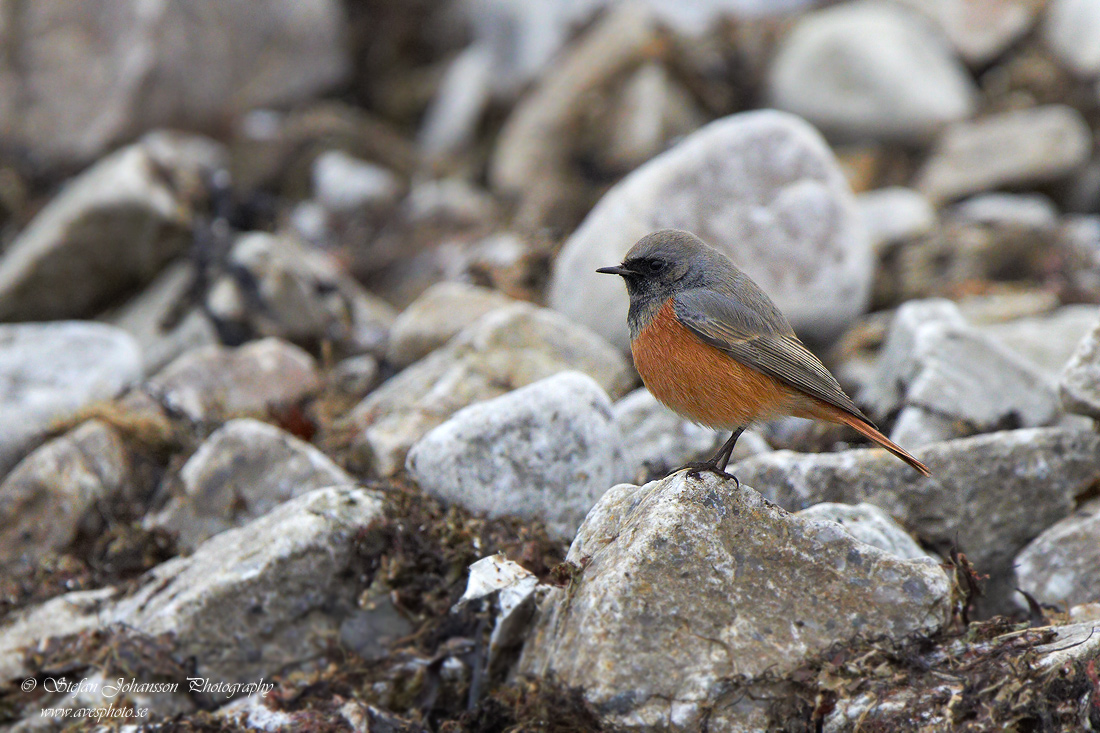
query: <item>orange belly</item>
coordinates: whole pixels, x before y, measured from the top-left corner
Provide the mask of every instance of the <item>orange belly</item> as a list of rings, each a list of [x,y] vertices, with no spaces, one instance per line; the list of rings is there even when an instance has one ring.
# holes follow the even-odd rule
[[[799,411],[802,401],[798,394],[775,379],[742,364],[702,341],[677,321],[670,298],[632,343],[632,353],[636,367],[645,385],[658,400],[686,418],[703,425],[729,430]]]

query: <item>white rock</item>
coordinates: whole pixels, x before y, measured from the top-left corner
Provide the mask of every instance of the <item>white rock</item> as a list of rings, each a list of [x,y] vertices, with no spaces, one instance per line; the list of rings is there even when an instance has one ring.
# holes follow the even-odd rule
[[[407,466],[411,476],[429,493],[494,517],[509,515],[540,518],[555,536],[569,539],[594,503],[608,487],[631,476],[624,455],[622,437],[611,415],[611,403],[603,389],[592,378],[578,372],[564,372],[488,401],[466,407],[426,435],[409,451]]]
[[[325,151],[315,159],[312,168],[312,182],[314,195],[324,207],[333,212],[348,212],[371,206],[391,204],[395,202],[400,192],[400,182],[394,173],[382,167],[358,159],[341,151]]]
[[[0,623],[0,682],[9,683],[36,671],[27,667],[26,650],[35,647],[44,639],[69,636],[98,628],[105,622],[101,611],[119,593],[116,589],[108,587],[85,591],[76,591],[51,599],[40,605],[22,609],[6,615]]]
[[[976,65],[984,64],[994,59],[1030,29],[1041,6],[1029,0],[1007,0],[992,2],[985,0],[900,0],[903,4],[927,16],[938,24],[959,53],[969,62]]]
[[[872,272],[872,252],[850,189],[829,149],[819,135],[803,121],[775,110],[737,114],[711,123],[624,178],[604,196],[565,245],[554,264],[548,297],[550,305],[623,347],[627,344],[626,316],[628,301],[625,289],[619,280],[595,273],[596,268],[618,263],[636,240],[656,229],[670,227],[690,230],[729,256],[772,297],[802,335],[823,340],[834,336],[866,307]]]
[[[371,611],[358,609],[356,599],[362,589],[347,577],[354,574],[356,536],[384,520],[381,496],[352,485],[315,490],[283,504],[245,526],[219,534],[200,546],[191,556],[167,561],[150,572],[140,590],[115,604],[105,622],[120,621],[147,635],[173,634],[175,652],[182,658],[195,658],[197,675],[221,682],[255,682],[293,665],[313,658],[329,643],[346,618]]]
[[[353,479],[316,448],[269,424],[252,419],[231,420],[213,433],[186,462],[179,472],[179,492],[161,511],[147,517],[144,523],[147,528],[158,527],[177,534],[177,545],[184,551],[190,551],[213,535],[245,523],[268,512],[278,505],[309,491],[329,486],[353,483]]]
[[[1045,182],[1065,176],[1088,161],[1092,148],[1091,130],[1079,112],[1065,105],[1048,105],[994,114],[975,121],[956,123],[945,130],[917,178],[916,187],[935,202],[943,201],[1004,186]]]
[[[879,250],[890,244],[926,235],[933,231],[938,222],[937,214],[928,199],[917,191],[902,187],[890,187],[857,194],[856,199],[860,214],[873,246]]]
[[[1084,77],[1094,77],[1100,74],[1100,6],[1092,0],[1052,0],[1047,9],[1047,16],[1043,28],[1043,39],[1069,71]]]
[[[1068,305],[1044,314],[976,327],[978,331],[995,339],[1016,355],[1025,359],[1045,377],[1050,384],[1057,385],[1061,375],[1080,342],[1088,335],[1100,316],[1100,310],[1094,305]]]
[[[409,365],[442,346],[463,329],[490,311],[514,303],[513,299],[493,290],[458,282],[442,282],[432,286],[395,318],[391,331],[387,352],[387,359],[399,368]]]
[[[473,43],[458,55],[448,68],[431,103],[426,111],[418,136],[421,149],[430,156],[443,156],[456,153],[472,144],[481,115],[493,96],[494,56],[493,50],[488,43]]]
[[[1072,512],[1079,493],[1094,481],[1100,453],[1100,435],[1079,429],[1035,428],[1000,432],[937,443],[912,452],[930,468],[933,477],[927,479],[881,449],[865,449],[826,454],[801,454],[778,450],[742,461],[728,469],[745,484],[761,487],[765,497],[794,512],[821,502],[872,503],[899,520],[925,543],[944,552],[955,546],[967,555],[980,573],[990,575],[979,603],[987,612],[1003,613],[1015,607],[1013,565],[1017,553],[1044,530]]]
[[[1100,321],[1097,321],[1093,328],[1079,343],[1066,365],[1061,377],[1059,388],[1062,401],[1068,411],[1100,420]]]
[[[121,329],[97,323],[76,322],[0,325],[0,412],[4,417],[0,424],[0,477],[7,473],[32,443],[47,432],[54,424],[71,417],[93,402],[113,399],[142,376],[141,351],[132,337]]]
[[[567,370],[581,371],[592,377],[604,390],[615,397],[623,395],[635,381],[630,367],[623,355],[590,330],[570,322],[557,313],[525,303],[517,303],[488,313],[454,337],[450,342],[384,383],[350,412],[348,423],[361,431],[354,447],[355,457],[370,470],[382,475],[391,475],[403,467],[408,449],[424,435],[459,409]]]
[[[624,85],[617,99],[611,102],[613,110],[609,125],[605,131],[606,143],[600,150],[602,161],[613,170],[630,171],[663,151],[670,141],[687,134],[700,127],[707,121],[688,92],[674,80],[664,66],[653,61],[641,66]]]
[[[1092,500],[1039,535],[1016,557],[1015,570],[1018,585],[1041,603],[1056,604],[1067,607],[1100,599],[1100,500]],[[1022,598],[1017,602],[1026,608]]]
[[[1040,371],[993,339],[968,326],[952,302],[934,301],[911,301],[899,309],[884,346],[878,370],[861,395],[877,417],[884,418],[901,409],[890,439],[910,448],[942,440],[1011,427],[1036,427],[1051,424],[1061,413],[1053,388]]]
[[[906,560],[924,558],[937,559],[926,553],[914,539],[892,518],[877,506],[864,502],[855,505],[827,502],[823,502],[797,512],[796,516],[817,520],[825,520],[838,523],[855,539]]]
[[[768,77],[769,98],[774,106],[799,114],[828,133],[857,138],[867,137],[912,140],[924,139],[945,124],[968,118],[974,111],[975,88],[965,69],[959,64],[938,31],[926,19],[892,4],[865,1],[839,5],[805,15],[780,45]]]
[[[948,215],[953,222],[964,224],[979,224],[996,227],[1010,227],[1049,232],[1057,226],[1059,219],[1059,213],[1053,202],[1047,197],[1041,194],[988,193],[975,196],[967,199],[952,207]]]
[[[269,410],[291,406],[320,390],[321,384],[315,360],[304,350],[275,338],[252,342],[236,349],[217,346],[208,346],[192,350],[170,364],[148,382],[146,389],[171,410],[178,412],[194,422],[219,422],[248,413],[264,413]]]
[[[97,420],[91,420],[66,434],[44,444],[20,462],[0,484],[0,568],[38,564],[71,547],[81,528],[100,526],[94,513],[96,506],[122,498],[128,490],[134,495],[131,459],[121,435],[111,427]]]

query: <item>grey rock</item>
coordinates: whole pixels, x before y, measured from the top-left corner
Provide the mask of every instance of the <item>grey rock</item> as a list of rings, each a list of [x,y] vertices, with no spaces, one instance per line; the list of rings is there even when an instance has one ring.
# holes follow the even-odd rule
[[[187,307],[174,323],[168,320],[174,317],[181,300],[187,297],[195,276],[194,266],[188,262],[180,261],[166,267],[141,294],[134,298],[110,317],[108,322],[132,334],[141,348],[145,374],[151,375],[188,350],[219,343],[215,326],[197,306]]]
[[[469,577],[466,590],[454,609],[459,609],[479,600],[483,608],[488,600],[493,602],[496,619],[491,636],[487,666],[491,673],[508,649],[523,645],[539,593],[548,587],[540,585],[536,576],[518,564],[508,560],[501,554],[483,558],[469,566]]]
[[[1047,10],[1046,19],[1042,27],[1044,40],[1067,69],[1080,76],[1090,78],[1100,75],[1100,8],[1090,0],[1052,0]]]
[[[440,83],[435,96],[427,108],[418,136],[421,149],[430,157],[437,158],[452,155],[472,145],[482,114],[494,95],[494,48],[487,43],[473,43],[461,52],[449,66]]]
[[[1015,568],[1017,585],[1042,603],[1063,605],[1068,607],[1100,599],[1100,500],[1094,499],[1081,507],[1072,515],[1063,519],[1046,530],[1030,543],[1016,558]]]
[[[314,159],[312,170],[312,182],[314,195],[322,206],[333,212],[347,212],[371,206],[383,206],[395,203],[401,191],[401,184],[395,174],[380,166],[358,159],[341,151],[326,151]]]
[[[854,539],[835,524],[812,521],[788,514],[745,485],[738,486],[707,473],[695,480],[682,473],[640,487],[621,485],[611,489],[587,517],[566,559],[584,567],[568,589],[551,589],[542,605],[519,666],[520,674],[553,675],[561,683],[582,688],[588,701],[610,722],[632,728],[694,730],[706,722],[714,730],[767,729],[767,702],[755,702],[731,678],[766,687],[768,675],[784,675],[813,655],[859,634],[898,637],[940,629],[950,617],[950,583],[940,567],[929,560],[903,560]]]
[[[148,381],[145,388],[171,410],[180,413],[194,422],[218,422],[251,414],[263,414],[271,410],[293,405],[319,391],[321,384],[315,360],[302,349],[278,339],[268,338],[236,348],[210,346],[192,350],[177,359]]]
[[[185,206],[172,178],[192,178],[221,164],[222,150],[213,143],[200,138],[157,136],[146,142],[130,145],[104,158],[75,178],[45,206],[12,242],[0,260],[0,320],[44,320],[90,316],[129,289],[150,282],[164,264],[184,250],[188,242]]]
[[[332,380],[343,393],[363,397],[378,384],[380,374],[380,367],[377,360],[369,355],[360,355],[341,360],[334,367],[332,373]]]
[[[387,354],[388,361],[399,368],[405,367],[445,344],[460,331],[488,312],[515,302],[512,298],[492,290],[460,282],[442,282],[430,287],[395,319],[392,326]]]
[[[72,417],[85,407],[97,401],[112,399],[141,377],[142,369],[140,350],[133,338],[120,329],[101,324],[80,322],[0,325],[0,414],[5,415],[0,427],[0,478],[18,461],[29,447],[55,424]]]
[[[613,110],[605,130],[606,142],[599,147],[603,163],[611,170],[629,171],[644,163],[667,148],[669,142],[685,135],[702,126],[707,120],[687,91],[672,78],[664,66],[649,61],[631,75],[611,105]]]
[[[948,215],[954,222],[962,224],[979,224],[996,227],[1012,227],[1049,233],[1058,226],[1059,214],[1057,208],[1049,198],[1041,194],[1030,193],[1024,194],[990,193],[972,197],[952,207]]]
[[[832,521],[838,524],[855,539],[906,560],[928,558],[938,561],[922,549],[918,543],[892,518],[885,512],[874,505],[864,502],[855,505],[827,502],[823,502],[799,511],[794,515],[808,519]]]
[[[1010,427],[1037,427],[1053,423],[1061,413],[1056,393],[1043,374],[999,343],[965,324],[956,307],[948,301],[913,301],[899,308],[887,339],[877,372],[862,394],[876,416],[884,418],[901,409],[890,439],[909,447]]]
[[[343,621],[361,611],[355,606],[359,589],[346,578],[355,576],[355,536],[384,520],[380,496],[355,486],[321,488],[282,504],[245,526],[221,533],[200,546],[193,555],[168,561],[151,570],[140,590],[115,604],[110,616],[146,635],[173,634],[176,655],[196,660],[195,675],[226,682],[252,682],[314,658],[338,631]]]
[[[208,307],[213,315],[223,320],[247,325],[255,333],[308,344],[329,340],[342,352],[352,354],[367,352],[380,356],[385,352],[389,329],[396,314],[388,304],[364,290],[356,281],[342,271],[319,250],[312,250],[288,237],[253,231],[239,237],[229,255],[237,273],[224,275],[208,296]]]
[[[617,263],[636,241],[653,230],[668,227],[690,230],[729,256],[771,296],[803,336],[819,339],[832,338],[866,307],[872,275],[872,251],[851,192],[830,150],[816,131],[797,117],[776,111],[759,111],[730,116],[709,124],[618,182],[601,200],[566,243],[553,266],[548,304],[625,348],[627,295],[620,281],[594,272],[599,267]]]
[[[880,419],[887,416],[902,404],[906,393],[906,383],[899,380],[899,376],[912,369],[911,360],[917,349],[918,335],[922,329],[937,324],[953,328],[966,328],[966,323],[956,305],[944,299],[928,299],[906,303],[896,311],[890,324],[885,343],[880,353],[876,377],[866,384],[860,395],[860,402],[868,407],[871,415]]]
[[[1100,476],[1100,437],[1092,432],[1060,428],[1035,428],[1001,432],[939,443],[912,451],[932,470],[928,480],[885,452],[877,449],[815,455],[778,451],[746,460],[729,469],[744,483],[761,487],[766,497],[793,512],[821,502],[870,503],[883,509],[932,547],[947,549],[957,545],[983,574],[990,574],[983,608],[1002,612],[1012,608],[1012,567],[1016,554],[1041,532],[1074,511],[1075,499]]]
[[[28,666],[25,652],[47,639],[64,637],[99,628],[105,623],[104,612],[119,593],[116,589],[107,587],[88,591],[75,591],[52,599],[40,605],[18,610],[5,616],[0,622],[0,683],[10,683],[36,672]]]
[[[937,214],[928,199],[918,192],[904,187],[891,187],[871,191],[857,195],[856,199],[860,214],[873,246],[879,251],[888,245],[926,235],[933,231],[938,222]]]
[[[977,327],[980,332],[995,339],[1015,355],[1027,360],[1051,385],[1057,385],[1059,378],[1078,346],[1100,318],[1100,310],[1094,305],[1070,305],[1055,309],[1045,314],[1015,319]]]
[[[624,455],[623,439],[611,413],[611,402],[599,384],[583,373],[566,371],[515,390],[497,398],[466,407],[427,434],[410,449],[407,461],[408,472],[424,490],[444,500],[493,517],[511,515],[542,519],[553,536],[571,539],[580,523],[607,487],[629,478],[631,472]]]
[[[458,176],[449,178],[431,179],[415,183],[401,205],[403,214],[413,223],[423,224],[438,220],[470,225],[490,220],[496,212],[496,204],[492,197],[485,191]]]
[[[1067,411],[1100,420],[1100,320],[1097,320],[1089,333],[1080,341],[1065,367],[1059,384],[1060,396]]]
[[[186,462],[179,472],[179,491],[160,512],[146,518],[145,527],[159,527],[175,533],[180,550],[189,551],[219,532],[241,525],[272,510],[275,506],[314,489],[353,483],[353,479],[316,448],[269,424],[250,419],[231,420],[213,433]]]
[[[349,413],[348,423],[361,432],[354,450],[359,461],[379,475],[391,475],[402,468],[409,448],[427,432],[467,405],[495,397],[562,371],[577,370],[589,375],[614,398],[623,395],[633,384],[632,370],[623,355],[590,330],[572,323],[555,312],[522,302],[487,313],[444,346],[381,385]]]
[[[917,177],[916,188],[935,201],[943,201],[1004,186],[1039,183],[1061,178],[1088,161],[1092,147],[1091,131],[1081,114],[1074,109],[1064,105],[1047,105],[994,114],[975,121],[957,123],[946,129]]]
[[[0,25],[6,29],[0,59],[0,125],[9,144],[29,151],[40,163],[67,165],[86,162],[118,142],[158,127],[211,128],[252,108],[274,104],[292,106],[339,82],[351,68],[342,34],[346,24],[341,4],[333,0],[275,0],[258,16],[246,5],[213,1],[147,4],[138,0],[121,0],[105,6],[49,0],[22,9],[6,4],[0,12]]]
[[[93,419],[68,433],[41,446],[17,465],[0,485],[0,568],[37,563],[68,548],[82,528],[90,529],[96,525],[95,505],[121,496],[131,488],[131,459],[122,438],[112,427]]]
[[[519,199],[519,221],[525,225],[538,225],[550,210],[569,194],[569,166],[576,129],[588,106],[585,99],[603,89],[609,82],[646,59],[648,49],[657,37],[657,25],[651,12],[642,4],[618,4],[596,22],[530,93],[518,103],[501,130],[490,162],[489,179],[493,189]]]
[[[901,0],[903,4],[925,15],[937,23],[960,55],[971,64],[982,65],[992,61],[1028,31],[1034,22],[1040,6],[1027,0],[1009,0],[1005,2],[987,2],[983,0]]]
[[[957,61],[939,32],[925,19],[898,6],[886,3],[866,1],[840,5],[805,15],[780,45],[768,76],[769,97],[774,106],[798,114],[826,132],[853,138],[869,137],[908,140],[923,140],[946,124],[968,118],[974,111],[975,88],[964,67]]]
[[[643,476],[664,473],[690,462],[710,458],[730,435],[685,420],[657,401],[647,389],[641,388],[632,392],[613,405],[614,419],[621,432],[633,467]],[[771,450],[759,433],[749,429],[739,438],[731,460],[736,461]]]

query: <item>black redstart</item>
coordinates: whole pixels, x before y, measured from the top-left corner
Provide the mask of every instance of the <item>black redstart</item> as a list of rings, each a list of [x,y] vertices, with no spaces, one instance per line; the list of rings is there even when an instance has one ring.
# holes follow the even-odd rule
[[[682,416],[705,426],[734,432],[713,458],[692,468],[723,474],[740,433],[751,423],[788,415],[849,425],[926,476],[931,475],[926,466],[882,434],[854,404],[820,360],[803,345],[784,316],[766,294],[726,257],[689,232],[666,229],[645,236],[630,249],[621,265],[601,268],[596,272],[623,276],[630,298],[628,319],[634,363],[646,386],[656,398]]]

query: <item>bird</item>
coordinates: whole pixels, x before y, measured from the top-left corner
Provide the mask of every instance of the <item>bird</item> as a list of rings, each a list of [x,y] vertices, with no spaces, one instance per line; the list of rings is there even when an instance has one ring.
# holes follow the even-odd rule
[[[725,471],[739,436],[751,424],[790,415],[848,425],[927,477],[932,474],[925,465],[889,439],[862,413],[819,359],[800,341],[789,322],[765,292],[726,256],[688,231],[663,229],[644,236],[626,254],[620,265],[598,268],[597,273],[622,276],[630,299],[627,319],[634,363],[642,381],[655,398],[678,414],[700,425],[733,432],[711,460],[685,465],[694,474],[705,471],[736,479]]]

